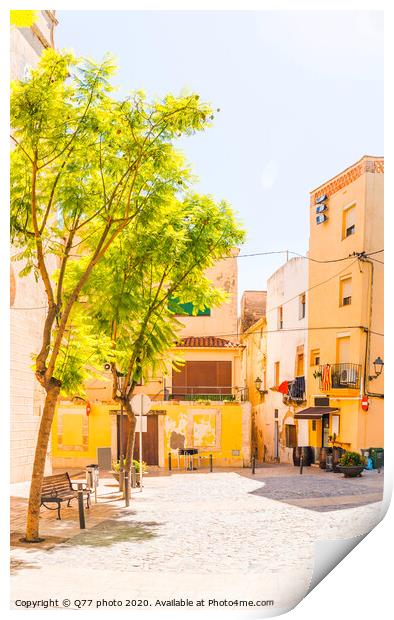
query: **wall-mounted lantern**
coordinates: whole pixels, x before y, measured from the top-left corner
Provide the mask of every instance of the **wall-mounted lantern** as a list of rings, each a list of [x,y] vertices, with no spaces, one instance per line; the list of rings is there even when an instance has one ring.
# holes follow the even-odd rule
[[[257,377],[254,382],[257,390],[260,394],[262,394],[266,393],[266,390],[264,388],[262,379],[259,377]]]
[[[380,356],[378,356],[374,361],[373,363],[375,372],[375,375],[369,376],[369,380],[373,380],[380,376],[383,370],[384,363]]]

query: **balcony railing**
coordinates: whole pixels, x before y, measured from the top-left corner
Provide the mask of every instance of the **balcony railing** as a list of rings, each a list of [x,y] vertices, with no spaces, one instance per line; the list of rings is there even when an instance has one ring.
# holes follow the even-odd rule
[[[305,380],[304,376],[299,376],[293,380],[288,382],[288,393],[284,395],[284,399],[283,399],[286,404],[290,402],[299,403],[305,402],[306,398],[305,393]]]
[[[319,385],[320,391],[326,391],[330,389],[360,389],[361,365],[350,363],[340,363],[342,364],[320,365],[318,373]],[[328,373],[328,366],[330,371]]]
[[[202,386],[174,386],[170,388],[165,388],[164,400],[173,400],[196,401],[202,400],[221,401],[244,401],[248,400],[247,388],[241,388],[233,386]]]

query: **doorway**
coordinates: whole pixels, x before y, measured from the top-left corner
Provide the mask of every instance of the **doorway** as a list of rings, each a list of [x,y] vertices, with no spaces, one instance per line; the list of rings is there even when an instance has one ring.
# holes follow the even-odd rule
[[[329,447],[329,414],[324,414],[322,417],[322,447],[327,448],[325,447]]]
[[[147,431],[142,433],[142,455],[143,461],[148,465],[159,465],[158,456],[158,415],[147,415]],[[120,416],[117,416],[117,458],[120,459],[120,446],[123,446],[122,452],[125,454],[127,445],[127,439],[130,423],[127,415],[123,415],[123,442],[121,442],[120,431]],[[135,437],[134,454],[133,458],[139,461],[139,433],[135,432]]]

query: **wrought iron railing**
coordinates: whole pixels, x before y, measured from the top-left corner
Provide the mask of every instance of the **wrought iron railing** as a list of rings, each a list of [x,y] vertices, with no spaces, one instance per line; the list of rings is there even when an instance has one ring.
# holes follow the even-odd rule
[[[321,365],[315,376],[319,379],[319,387],[321,391],[326,391],[330,389],[360,389],[361,369],[361,365],[350,363],[342,363],[340,364],[331,364]]]
[[[300,403],[306,401],[305,390],[305,380],[304,376],[299,376],[293,380],[288,382],[288,391],[284,398],[285,401],[288,402],[292,401],[296,403]]]
[[[237,400],[244,401],[248,400],[248,393],[247,388],[241,388],[233,386],[202,386],[174,386],[165,388],[164,400],[174,400],[197,401],[201,400],[222,401],[233,401]]]

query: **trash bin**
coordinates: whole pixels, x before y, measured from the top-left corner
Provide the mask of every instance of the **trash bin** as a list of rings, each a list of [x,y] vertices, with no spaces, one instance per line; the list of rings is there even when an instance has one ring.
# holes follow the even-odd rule
[[[314,464],[314,453],[311,446],[304,446],[302,447],[301,448],[301,455],[303,458],[303,465],[306,466],[310,466],[313,462]]]
[[[99,484],[99,464],[91,464],[86,466],[86,477],[87,485],[90,489],[90,490],[94,492],[95,497],[95,501],[97,504],[97,488]]]
[[[327,467],[327,458],[331,456],[331,465],[332,463],[332,448],[326,447],[322,447],[320,453],[319,463],[319,467],[322,469],[326,469]]]
[[[333,470],[333,458],[332,453],[328,454],[327,453],[326,462],[326,466],[325,468],[326,472],[332,472]]]
[[[293,450],[293,462],[294,466],[300,466],[301,447],[294,447]]]
[[[338,474],[340,470],[338,469],[339,465],[339,462],[341,458],[345,453],[344,449],[340,447],[334,446],[332,449],[332,463],[333,471]]]
[[[372,460],[374,470],[375,469],[380,469],[384,464],[384,449],[382,448],[369,448],[369,455]]]

